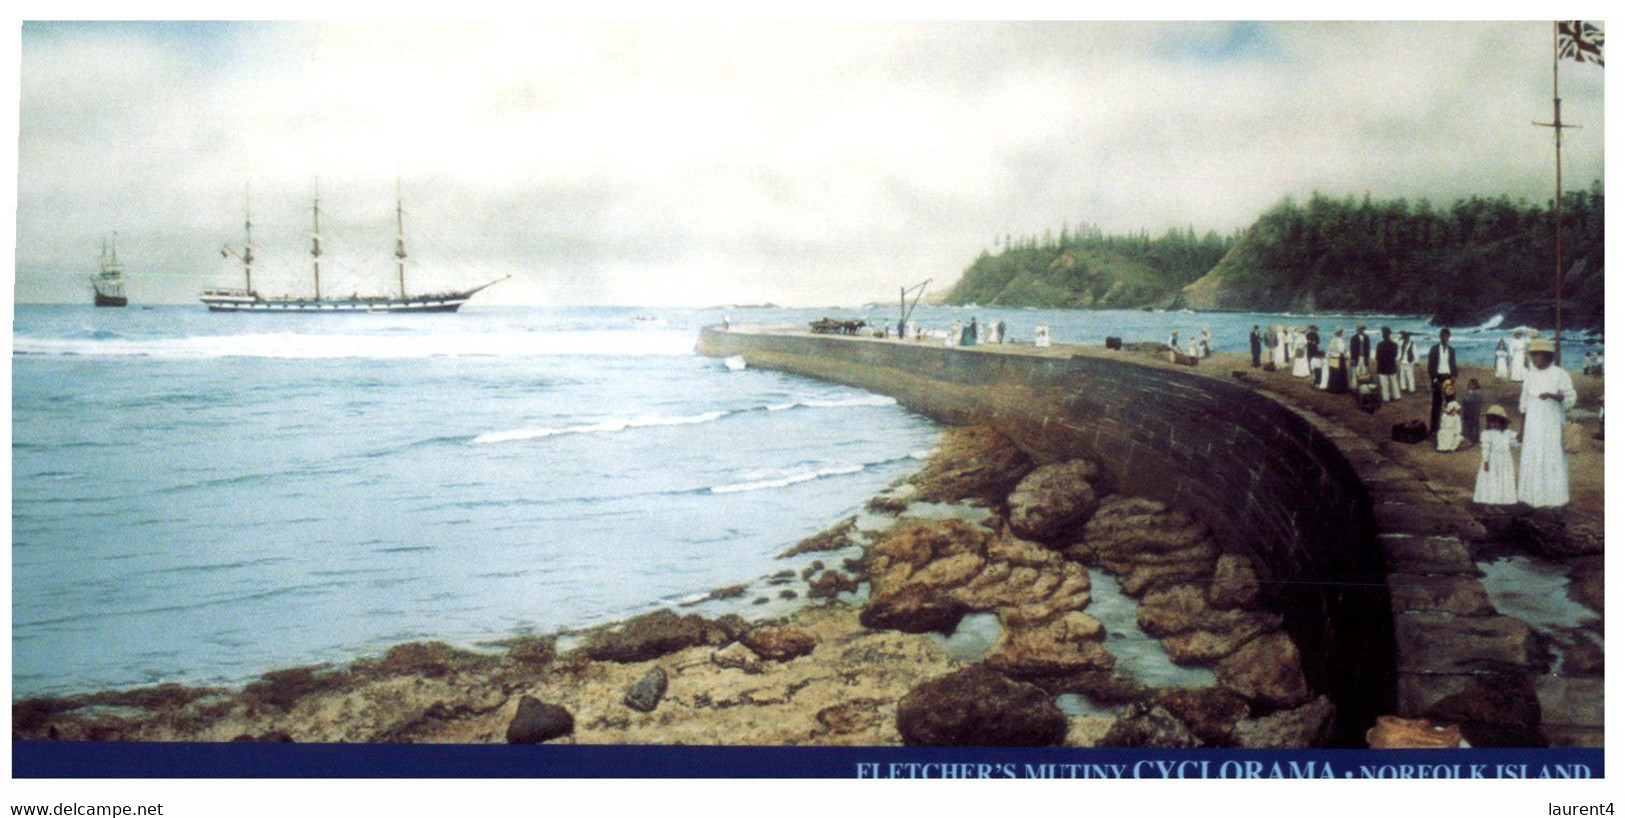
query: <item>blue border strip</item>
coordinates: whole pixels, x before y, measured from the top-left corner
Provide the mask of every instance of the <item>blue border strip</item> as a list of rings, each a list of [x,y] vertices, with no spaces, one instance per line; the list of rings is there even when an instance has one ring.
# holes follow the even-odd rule
[[[1342,779],[1603,778],[1602,748],[1425,750],[1150,750],[1047,748],[801,747],[716,747],[617,745],[434,745],[78,742],[13,741],[13,776],[17,778],[902,778],[1065,778],[1325,778]]]

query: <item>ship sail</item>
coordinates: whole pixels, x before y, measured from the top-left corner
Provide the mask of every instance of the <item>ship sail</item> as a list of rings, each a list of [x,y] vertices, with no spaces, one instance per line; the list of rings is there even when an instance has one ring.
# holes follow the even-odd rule
[[[122,307],[128,304],[124,289],[123,269],[118,260],[117,253],[117,236],[115,232],[111,245],[103,238],[99,273],[91,277],[91,282],[94,292],[94,304],[99,307]]]

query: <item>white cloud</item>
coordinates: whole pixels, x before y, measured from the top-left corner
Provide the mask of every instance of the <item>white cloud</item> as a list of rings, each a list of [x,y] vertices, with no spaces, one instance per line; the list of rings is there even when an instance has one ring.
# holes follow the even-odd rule
[[[1551,191],[1550,132],[1527,123],[1550,118],[1550,39],[1543,24],[942,24],[852,23],[619,24],[519,23],[27,27],[23,36],[17,297],[76,300],[102,234],[119,228],[138,298],[185,301],[205,282],[231,276],[217,249],[240,234],[242,186],[251,181],[266,275],[305,269],[310,174],[320,172],[335,264],[361,272],[363,250],[387,254],[393,234],[393,174],[404,175],[410,226],[434,239],[412,247],[428,266],[470,279],[512,273],[517,279],[488,293],[492,300],[821,303],[876,298],[925,277],[948,281],[994,236],[1089,220],[1112,230],[1242,227],[1281,196],[1325,193],[1448,200],[1473,193],[1544,200]],[[1564,69],[1565,119],[1586,124],[1569,137],[1564,173],[1575,187],[1602,175],[1602,71],[1572,64]]]

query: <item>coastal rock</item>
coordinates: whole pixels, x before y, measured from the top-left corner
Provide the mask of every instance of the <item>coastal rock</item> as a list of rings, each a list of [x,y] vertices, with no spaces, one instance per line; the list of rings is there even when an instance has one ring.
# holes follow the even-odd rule
[[[799,542],[779,554],[779,559],[788,558],[811,552],[823,552],[840,550],[856,544],[854,537],[857,531],[855,516],[846,518],[834,526]]]
[[[799,577],[804,581],[808,581],[819,572],[825,569],[825,564],[820,560],[815,560],[802,570]]]
[[[616,630],[597,633],[586,645],[585,652],[591,659],[627,663],[644,661],[707,642],[708,621],[697,615],[679,616],[668,610],[662,609],[632,619]]]
[[[996,501],[1004,497],[1033,467],[1033,461],[1007,438],[989,427],[955,427],[944,434],[937,450],[927,462],[924,468],[909,480],[918,489],[913,499],[926,502],[950,502],[966,499]]]
[[[1186,512],[1170,509],[1163,503],[1142,498],[1114,496],[1107,498],[1084,529],[1082,537],[1066,549],[1068,557],[1098,564],[1117,577],[1124,593],[1132,597],[1138,597],[1152,590],[1184,582],[1203,584],[1213,575],[1218,551],[1204,525]]]
[[[1310,695],[1301,669],[1301,655],[1294,642],[1285,634],[1278,631],[1253,640],[1220,662],[1214,670],[1219,684],[1236,692],[1250,701],[1274,707],[1291,707],[1306,701]]]
[[[231,739],[231,743],[296,743],[290,734],[282,731],[268,731],[257,735],[249,733],[239,734]]]
[[[1065,463],[1048,465],[1035,469],[1020,481],[1007,498],[1010,525],[1014,532],[1023,537],[1043,541],[1056,539],[1087,521],[1099,505],[1096,491],[1091,483],[1099,474],[1099,465],[1087,460],[1074,460]]]
[[[815,721],[819,724],[821,733],[827,735],[848,735],[871,730],[883,720],[882,701],[865,699],[845,702],[824,708],[815,714]]]
[[[897,630],[907,633],[921,633],[932,632],[951,634],[968,611],[964,605],[949,599],[942,598],[930,588],[922,586],[907,586],[899,591],[873,595],[858,615],[860,623],[869,628]]]
[[[1249,560],[1240,554],[1222,554],[1216,562],[1212,582],[1208,589],[1208,601],[1213,607],[1223,609],[1239,608],[1248,609],[1257,605],[1260,595],[1260,585]]]
[[[711,663],[719,667],[731,669],[738,669],[750,674],[759,674],[763,672],[762,660],[755,653],[741,643],[734,643],[720,650],[713,652],[710,656]]]
[[[704,644],[714,646],[726,645],[736,640],[751,627],[743,617],[736,613],[728,613],[706,624],[704,640]]]
[[[1181,666],[1208,666],[1220,661],[1260,635],[1276,629],[1280,626],[1280,618],[1272,614],[1255,613],[1247,615],[1227,630],[1217,632],[1202,630],[1195,630],[1170,636],[1160,640],[1171,661]]]
[[[1135,679],[1108,671],[1085,671],[1064,676],[1034,678],[1032,682],[1054,695],[1070,693],[1083,695],[1093,704],[1103,707],[1118,707],[1146,698],[1152,690]]]
[[[1461,617],[1436,613],[1406,613],[1395,617],[1395,634],[1400,670],[1428,673],[1452,672],[1467,673],[1502,670],[1512,667],[1536,667],[1544,663],[1538,637],[1524,621],[1508,616]]]
[[[1541,555],[1556,558],[1601,554],[1604,546],[1602,522],[1576,515],[1572,518],[1563,514],[1538,510],[1513,520],[1511,526],[1512,532],[1528,550]]]
[[[831,569],[825,571],[809,583],[808,597],[814,599],[835,599],[842,593],[854,593],[859,590],[860,584],[857,579]]]
[[[1148,634],[1160,638],[1173,661],[1181,665],[1210,664],[1229,655],[1257,636],[1280,628],[1281,618],[1274,614],[1236,610],[1218,610],[1209,606],[1203,589],[1189,584],[1177,584],[1146,593],[1141,601],[1137,616],[1138,625]]]
[[[1297,708],[1279,711],[1256,719],[1244,719],[1235,725],[1234,734],[1236,746],[1251,749],[1299,749],[1323,746],[1329,741],[1334,726],[1335,708],[1325,696],[1319,696]]]
[[[536,744],[574,733],[574,719],[570,712],[560,705],[543,703],[530,695],[522,696],[515,714],[506,731],[506,741],[510,744]]]
[[[919,685],[902,698],[897,707],[897,726],[905,744],[935,746],[1048,746],[1060,743],[1067,735],[1067,720],[1048,694],[1035,686],[1012,681],[997,673],[982,667],[972,667]]]
[[[1235,745],[1234,734],[1237,723],[1248,715],[1249,709],[1245,701],[1233,692],[1217,687],[1200,688],[1172,688],[1160,690],[1152,697],[1151,704],[1164,710],[1181,721],[1204,747],[1226,747]]]
[[[308,666],[275,671],[264,674],[260,679],[248,685],[244,691],[244,699],[252,703],[269,705],[284,711],[289,710],[300,700],[308,696],[337,688],[343,685],[349,675],[341,671],[328,670],[318,666]]]
[[[1476,679],[1461,692],[1441,699],[1426,710],[1421,716],[1438,722],[1460,725],[1463,737],[1474,747],[1545,747],[1547,741],[1538,726],[1542,720],[1542,708],[1534,685],[1526,674],[1503,672],[1490,674]]]
[[[666,692],[668,684],[668,676],[664,669],[655,666],[637,682],[628,689],[623,701],[626,706],[641,712],[652,712],[659,704]]]
[[[811,653],[817,645],[817,639],[801,628],[791,625],[757,627],[745,633],[740,640],[742,644],[764,660],[783,662]]]
[[[1130,705],[1124,714],[1118,718],[1100,741],[1099,746],[1123,748],[1193,748],[1201,746],[1201,741],[1179,720],[1162,707],[1143,702]]]
[[[1043,625],[1028,627],[1013,627],[1007,622],[985,659],[986,666],[1014,678],[1065,675],[1087,670],[1110,671],[1114,665],[1114,658],[1100,643],[1105,639],[1105,628],[1096,620],[1083,612],[1071,611]]]

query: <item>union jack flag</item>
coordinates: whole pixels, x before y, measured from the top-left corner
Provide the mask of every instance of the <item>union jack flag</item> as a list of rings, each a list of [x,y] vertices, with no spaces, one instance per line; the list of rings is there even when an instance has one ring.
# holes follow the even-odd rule
[[[1560,58],[1573,59],[1579,62],[1593,62],[1602,67],[1603,63],[1602,49],[1604,42],[1604,32],[1592,23],[1581,21],[1558,21],[1557,26],[1557,53]]]

